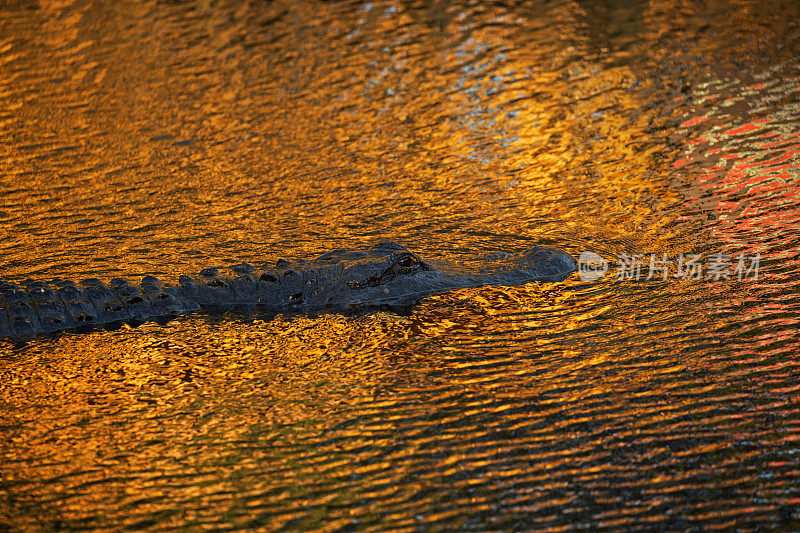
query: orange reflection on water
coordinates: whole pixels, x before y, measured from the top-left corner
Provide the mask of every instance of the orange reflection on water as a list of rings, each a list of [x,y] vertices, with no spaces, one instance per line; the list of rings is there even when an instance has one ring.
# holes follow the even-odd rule
[[[793,131],[762,139],[751,135],[796,121],[794,114],[733,120],[719,114],[760,98],[767,114],[797,94],[792,85],[778,82],[789,63],[745,85],[743,99],[726,73],[743,71],[742,50],[790,57],[797,49],[779,4],[576,2],[565,4],[217,3],[213,5],[50,2],[0,6],[0,170],[0,249],[4,279],[159,275],[169,280],[209,265],[308,257],[331,249],[393,238],[427,257],[457,261],[478,251],[517,251],[539,242],[602,254],[680,252],[739,244],[765,248],[772,284],[579,282],[460,290],[424,300],[407,315],[283,317],[267,322],[241,316],[192,316],[171,323],[59,337],[0,347],[0,480],[0,522],[24,529],[105,528],[488,529],[635,528],[658,523],[673,529],[744,527],[777,518],[797,475],[784,459],[796,432],[795,382],[796,264],[792,255],[797,220]],[[712,134],[686,139],[689,128],[717,134],[723,146],[710,146]],[[707,172],[671,163],[694,155]],[[776,151],[780,156],[744,161],[753,149]]]

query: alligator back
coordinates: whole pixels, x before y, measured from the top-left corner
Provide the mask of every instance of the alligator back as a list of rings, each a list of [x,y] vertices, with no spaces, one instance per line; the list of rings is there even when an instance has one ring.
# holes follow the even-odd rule
[[[65,330],[77,330],[126,322],[137,323],[161,317],[173,316],[199,309],[199,305],[183,296],[177,287],[163,284],[154,276],[146,276],[138,286],[118,278],[106,284],[97,279],[87,279],[78,284],[70,281],[57,279],[49,283],[29,280],[20,285],[0,281],[0,336],[18,338]]]
[[[146,276],[137,285],[119,277],[105,283],[93,277],[77,283],[59,278],[48,282],[27,280],[19,284],[0,281],[0,337],[23,339],[36,335],[65,331],[87,330],[98,327],[110,327],[124,323],[139,324],[145,321],[167,319],[196,311],[221,312],[232,310],[248,312],[297,311],[313,305],[329,302],[336,293],[335,273],[338,269],[333,264],[322,271],[318,268],[304,268],[305,262],[292,263],[280,261],[273,267],[266,266],[257,269],[245,263],[232,266],[226,277],[215,267],[203,269],[196,277],[180,276],[178,284],[163,283],[154,276]]]

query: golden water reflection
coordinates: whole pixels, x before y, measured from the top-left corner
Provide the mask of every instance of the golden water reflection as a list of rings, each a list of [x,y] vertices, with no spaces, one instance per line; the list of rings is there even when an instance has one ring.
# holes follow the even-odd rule
[[[764,271],[759,281],[690,282],[685,280],[580,282],[460,290],[426,299],[406,314],[294,316],[265,321],[243,316],[191,316],[171,322],[0,345],[0,529],[218,528],[416,529],[703,528],[795,527],[800,517],[795,457],[798,425],[796,213],[797,31],[785,16],[797,6],[762,2],[662,3],[586,2],[509,4],[289,2],[196,4],[97,2],[9,2],[0,6],[0,180],[0,255],[6,280],[157,275],[171,280],[207,266],[302,257],[391,237],[427,257],[455,261],[478,252],[517,251],[539,242],[613,258],[622,253],[761,252]]]

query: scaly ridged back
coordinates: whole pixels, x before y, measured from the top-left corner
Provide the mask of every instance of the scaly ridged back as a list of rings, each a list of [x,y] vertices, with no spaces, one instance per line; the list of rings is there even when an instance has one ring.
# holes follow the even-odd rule
[[[233,311],[295,311],[308,307],[323,307],[331,303],[341,287],[340,281],[341,265],[321,265],[305,262],[291,263],[281,260],[273,267],[265,265],[259,270],[244,262],[230,268],[230,276],[221,276],[218,268],[205,268],[196,277],[180,276],[178,285],[166,284],[152,276],[145,276],[138,286],[118,277],[105,284],[95,277],[78,283],[59,279],[48,282],[27,280],[21,284],[0,282],[0,337],[22,338],[66,330],[76,330],[125,322],[139,323],[154,319],[173,317],[203,309],[214,312]]]
[[[131,321],[144,321],[163,316],[173,316],[199,309],[198,305],[182,295],[176,287],[163,284],[154,276],[146,276],[138,287],[123,279],[113,279],[106,285],[97,279],[87,279],[78,284],[65,280],[54,280],[49,283],[29,280],[23,283],[24,288],[14,283],[0,282],[0,335],[21,338],[37,334]]]

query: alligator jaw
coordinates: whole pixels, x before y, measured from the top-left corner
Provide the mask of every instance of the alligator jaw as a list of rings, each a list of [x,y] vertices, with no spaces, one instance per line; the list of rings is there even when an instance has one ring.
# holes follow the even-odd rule
[[[573,257],[559,249],[537,246],[522,253],[509,255],[484,261],[479,259],[473,265],[433,264],[434,270],[441,279],[440,284],[449,288],[470,287],[492,285],[519,285],[537,281],[546,282],[561,282],[576,270],[576,263]]]

